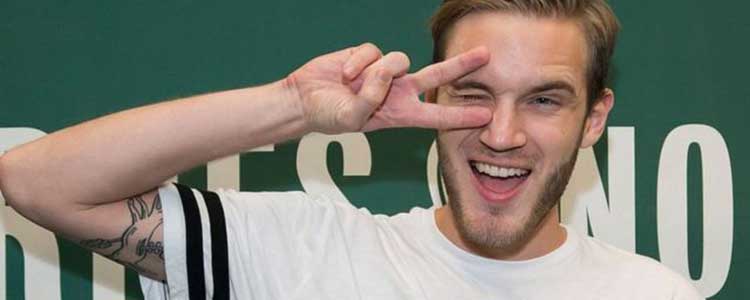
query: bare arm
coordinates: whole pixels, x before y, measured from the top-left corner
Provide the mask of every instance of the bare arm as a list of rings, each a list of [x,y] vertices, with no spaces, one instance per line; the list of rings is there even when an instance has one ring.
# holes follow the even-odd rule
[[[0,188],[11,206],[24,216],[44,227],[61,234],[82,246],[135,269],[140,273],[159,280],[165,279],[162,250],[161,208],[155,189],[161,182],[188,168],[210,160],[261,145],[296,137],[305,133],[298,110],[288,100],[282,81],[265,86],[231,91],[156,104],[126,111],[91,121],[53,133],[43,138],[10,151],[0,158]]]
[[[97,230],[93,231],[80,228],[72,230],[72,234],[78,236],[71,238],[81,246],[98,253],[133,269],[139,273],[158,280],[165,280],[163,233],[163,219],[161,201],[157,192],[154,191],[109,204],[97,206],[81,215],[101,227]]]
[[[268,143],[290,139],[305,133],[304,123],[298,106],[293,103],[283,82],[277,82],[265,86],[222,92],[136,108],[83,123],[54,133],[8,152],[1,158],[9,174],[4,174],[2,189],[11,205],[30,199],[65,199],[56,202],[70,203],[87,210],[91,206],[123,199],[150,190],[175,174],[207,161]],[[53,204],[48,200],[41,200],[47,206]]]
[[[394,53],[383,56],[373,45],[362,45],[316,58],[283,80],[263,86],[204,95],[137,108],[107,116],[62,130],[12,150],[0,157],[0,189],[11,206],[29,219],[153,278],[164,279],[162,247],[161,207],[155,189],[161,182],[195,165],[258,146],[293,139],[312,131],[331,133],[411,126],[442,128],[479,126],[489,121],[490,113],[478,107],[445,107],[418,102],[418,94],[455,79],[485,64],[488,59],[486,50],[475,51],[426,68],[415,74],[406,74],[410,63],[404,54]]]

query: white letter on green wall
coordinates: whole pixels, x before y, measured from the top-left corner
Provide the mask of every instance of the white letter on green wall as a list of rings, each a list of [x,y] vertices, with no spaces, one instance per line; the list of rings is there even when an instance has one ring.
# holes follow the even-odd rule
[[[682,125],[670,132],[663,145],[659,162],[657,196],[658,219],[657,223],[660,258],[663,263],[685,276],[690,277],[688,258],[688,210],[687,179],[688,151],[691,144],[695,144],[700,148],[702,169],[703,227],[703,240],[702,275],[694,283],[705,297],[713,296],[721,290],[728,276],[732,254],[733,232],[733,193],[731,164],[727,146],[720,133],[710,126],[697,124]]]
[[[609,127],[608,132],[608,176],[609,198],[605,193],[593,149],[589,148],[580,150],[577,163],[569,184],[561,200],[561,216],[562,222],[570,225],[579,232],[586,233],[590,224],[594,236],[626,251],[635,252],[635,156],[634,127]]]
[[[351,133],[336,135],[327,135],[315,133],[304,136],[299,143],[297,155],[297,169],[300,182],[307,193],[314,194],[323,194],[337,201],[348,201],[344,195],[336,186],[327,167],[327,151],[329,144],[335,142],[340,144],[343,154],[343,176],[369,176],[371,169],[371,151],[369,143],[365,135],[361,133]]]

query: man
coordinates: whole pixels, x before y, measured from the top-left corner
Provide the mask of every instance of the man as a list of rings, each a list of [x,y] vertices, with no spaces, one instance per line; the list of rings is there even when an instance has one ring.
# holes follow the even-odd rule
[[[74,126],[18,148],[0,158],[0,187],[11,206],[33,221],[140,272],[144,291],[148,298],[282,299],[700,299],[688,281],[652,260],[621,251],[559,224],[556,206],[572,172],[578,148],[592,146],[601,136],[615,96],[604,85],[618,25],[613,13],[603,1],[549,0],[450,0],[443,3],[433,20],[436,64],[408,75],[409,59],[398,51],[384,55],[370,43],[318,57],[282,80],[268,85],[211,94],[134,109]],[[448,207],[419,209],[392,217],[378,216],[320,196],[297,193],[254,193],[197,191],[181,185],[158,185],[168,178],[195,165],[249,148],[296,138],[310,132],[336,133],[411,126],[437,128],[440,158],[450,201]],[[418,95],[424,92],[429,103],[419,102]]]

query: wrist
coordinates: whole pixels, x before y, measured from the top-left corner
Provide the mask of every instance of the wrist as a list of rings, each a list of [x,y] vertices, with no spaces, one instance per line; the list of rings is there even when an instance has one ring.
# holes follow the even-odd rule
[[[272,84],[279,93],[281,100],[288,111],[292,113],[293,119],[293,123],[299,124],[300,136],[302,136],[315,130],[310,124],[305,111],[301,94],[294,76],[290,75]]]

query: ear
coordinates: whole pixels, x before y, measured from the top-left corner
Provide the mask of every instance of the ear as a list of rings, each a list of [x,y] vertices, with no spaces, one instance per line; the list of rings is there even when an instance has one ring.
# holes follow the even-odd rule
[[[598,141],[606,127],[606,122],[610,111],[614,104],[614,93],[611,89],[607,88],[603,92],[599,99],[594,103],[588,116],[586,119],[584,127],[584,131],[581,143],[580,148],[586,148],[592,146]]]

